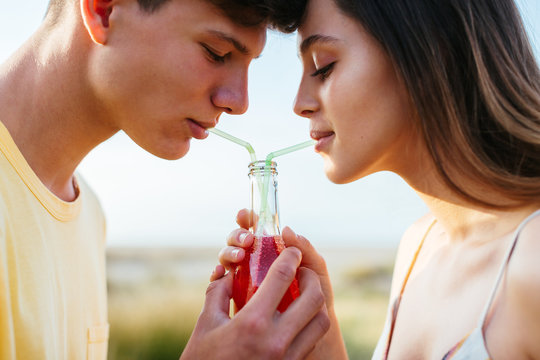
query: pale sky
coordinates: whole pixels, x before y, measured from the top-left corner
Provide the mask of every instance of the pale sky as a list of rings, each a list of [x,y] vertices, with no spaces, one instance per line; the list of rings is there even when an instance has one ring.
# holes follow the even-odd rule
[[[190,152],[183,159],[172,161],[161,160],[141,150],[122,132],[95,149],[81,164],[80,171],[100,198],[108,221],[108,241],[111,246],[134,245],[222,246],[228,233],[236,227],[234,221],[237,210],[248,206],[249,194],[247,172],[249,157],[244,149],[211,134],[208,139],[201,141],[193,140]],[[334,185],[324,176],[322,159],[309,148],[299,152],[277,158],[281,222],[307,237],[318,247],[345,246],[397,246],[402,233],[413,221],[428,211],[416,194],[396,175],[389,173],[379,173],[346,185]],[[243,116],[222,116],[218,128],[250,142],[261,159],[270,152],[308,139],[308,121],[295,115],[291,109],[301,73],[301,66],[296,54],[296,36],[270,33],[265,50],[261,58],[254,61],[249,74],[250,109]],[[0,0],[3,6],[0,15],[0,62],[4,61],[39,26],[47,5],[47,0]],[[540,0],[518,0],[538,58],[540,51]]]

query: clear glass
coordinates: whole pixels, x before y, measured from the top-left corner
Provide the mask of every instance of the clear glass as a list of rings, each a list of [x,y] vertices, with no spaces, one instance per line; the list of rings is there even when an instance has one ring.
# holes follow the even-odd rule
[[[254,244],[246,253],[244,260],[236,267],[234,276],[233,289],[233,298],[235,305],[235,312],[239,311],[255,293],[261,284],[268,271],[269,267],[285,247],[280,232],[278,197],[277,166],[276,162],[271,162],[267,165],[265,161],[254,161],[249,166],[250,192],[250,199],[253,229],[251,229],[255,236]],[[295,279],[287,291],[278,307],[279,312],[285,311],[292,301],[299,296],[298,281]]]

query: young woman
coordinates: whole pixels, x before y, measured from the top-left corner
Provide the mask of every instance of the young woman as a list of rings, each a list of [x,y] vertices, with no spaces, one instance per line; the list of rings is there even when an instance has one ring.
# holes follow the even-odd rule
[[[304,15],[299,21],[299,48],[304,70],[295,105],[295,113],[310,120],[310,134],[317,142],[315,149],[323,158],[328,179],[336,183],[347,183],[379,171],[393,171],[404,179],[426,203],[431,211],[407,230],[401,241],[395,266],[387,321],[373,359],[540,359],[540,269],[537,258],[540,254],[540,82],[540,75],[516,6],[512,0],[379,1],[375,0],[308,0]],[[285,242],[302,250],[304,265],[319,273],[332,323],[331,330],[311,355],[327,359],[347,358],[334,313],[331,288],[324,262],[306,239],[285,228],[282,233]],[[252,239],[246,210],[239,213],[238,222],[242,228],[232,232],[219,260],[227,267],[241,260]]]

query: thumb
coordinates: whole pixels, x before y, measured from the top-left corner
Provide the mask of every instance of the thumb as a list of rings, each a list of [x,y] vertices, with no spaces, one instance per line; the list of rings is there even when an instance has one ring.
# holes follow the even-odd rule
[[[324,261],[322,257],[316,250],[310,242],[304,237],[295,233],[290,227],[286,226],[282,232],[282,238],[284,242],[287,247],[293,246],[299,249],[302,253],[302,266],[310,268],[318,273],[325,270],[326,266]]]
[[[285,226],[282,231],[282,238],[286,246],[287,247],[291,247],[291,246],[299,248],[303,253],[303,250],[298,238],[296,234],[290,227],[286,226]]]

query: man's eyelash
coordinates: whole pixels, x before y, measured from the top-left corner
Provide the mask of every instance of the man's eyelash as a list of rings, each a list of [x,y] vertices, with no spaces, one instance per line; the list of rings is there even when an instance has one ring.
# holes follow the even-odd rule
[[[207,53],[213,61],[220,63],[224,63],[227,55],[221,56],[217,54],[213,51],[206,45],[205,44],[201,44],[206,51]]]

